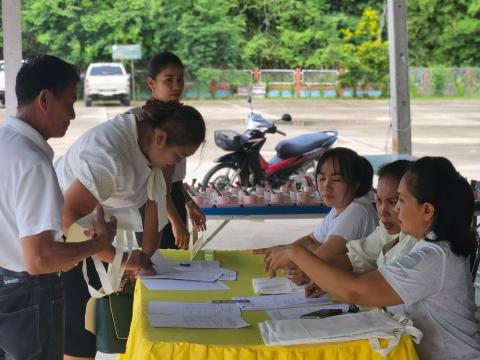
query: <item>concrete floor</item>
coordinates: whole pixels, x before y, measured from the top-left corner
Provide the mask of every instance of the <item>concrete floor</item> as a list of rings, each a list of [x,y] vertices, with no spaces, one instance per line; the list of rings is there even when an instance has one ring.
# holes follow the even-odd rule
[[[255,109],[271,119],[279,118],[283,113],[290,113],[295,121],[291,123],[278,123],[279,129],[287,133],[289,137],[305,133],[323,130],[338,130],[340,135],[337,145],[350,147],[362,154],[375,154],[389,152],[391,148],[391,138],[389,108],[388,101],[380,100],[258,100],[254,99]],[[480,100],[438,100],[434,101],[413,101],[411,109],[412,119],[412,147],[414,156],[434,155],[448,157],[463,175],[471,179],[480,179]],[[249,248],[290,242],[301,236],[311,232],[320,220],[270,220],[261,222],[232,221],[209,246],[218,249],[232,249]],[[240,132],[244,131],[244,117],[249,111],[247,102],[239,100],[227,100],[223,101],[194,101],[188,103],[196,107],[203,115],[207,123],[207,138],[206,145],[188,160],[187,179],[197,178],[202,179],[207,170],[213,165],[213,159],[223,154],[223,150],[216,147],[213,140],[213,131],[221,129],[230,129]],[[88,109],[79,102],[75,107],[77,115],[65,137],[61,139],[54,139],[50,141],[57,157],[63,154],[84,131],[128,109],[114,104],[96,104]],[[279,135],[270,135],[261,153],[267,158],[273,156],[276,143],[285,138]],[[96,359],[113,360],[114,356],[99,354]],[[0,126],[5,118],[4,109],[0,109]],[[208,222],[210,230],[215,226],[214,222]]]

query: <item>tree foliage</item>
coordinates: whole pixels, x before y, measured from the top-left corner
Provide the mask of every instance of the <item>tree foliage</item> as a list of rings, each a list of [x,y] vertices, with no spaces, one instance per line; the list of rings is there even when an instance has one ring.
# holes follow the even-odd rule
[[[387,51],[385,39],[386,31],[380,27],[384,0],[124,0],[22,0],[24,57],[45,51],[58,55],[84,68],[92,61],[110,61],[112,44],[141,44],[145,61],[156,52],[170,50],[178,54],[191,72],[198,75],[209,68],[249,68],[256,66],[263,68],[312,68],[346,66],[366,79],[376,77],[365,67],[384,73]],[[480,61],[480,0],[408,0],[409,62],[415,66],[426,66],[434,64],[457,66],[476,66]],[[365,15],[366,8],[376,13],[375,29],[366,29],[371,25]]]

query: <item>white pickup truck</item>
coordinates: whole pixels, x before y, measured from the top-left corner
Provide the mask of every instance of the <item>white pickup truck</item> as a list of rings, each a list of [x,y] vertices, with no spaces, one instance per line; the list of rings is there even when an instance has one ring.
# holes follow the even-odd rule
[[[124,66],[120,63],[93,63],[89,65],[85,74],[84,85],[84,92],[85,106],[91,106],[93,100],[101,100],[116,99],[126,106],[130,106],[130,76],[125,70]]]

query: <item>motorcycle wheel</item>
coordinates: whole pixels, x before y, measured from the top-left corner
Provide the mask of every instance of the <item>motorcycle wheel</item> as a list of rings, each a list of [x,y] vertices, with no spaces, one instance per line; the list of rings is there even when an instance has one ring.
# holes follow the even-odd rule
[[[202,185],[207,186],[212,181],[218,189],[221,190],[225,189],[228,186],[234,186],[237,181],[241,182],[240,173],[240,169],[233,166],[234,165],[221,163],[216,165],[208,171],[203,180]]]

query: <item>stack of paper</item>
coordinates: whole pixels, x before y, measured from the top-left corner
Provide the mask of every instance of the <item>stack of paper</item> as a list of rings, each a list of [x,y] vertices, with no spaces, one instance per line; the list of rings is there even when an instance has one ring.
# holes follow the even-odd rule
[[[271,310],[267,311],[267,315],[268,314],[272,320],[287,320],[300,319],[300,316],[314,311],[325,309],[341,309],[344,313],[348,312],[350,305],[348,304],[324,304],[322,305],[317,305],[313,306],[292,308]]]
[[[257,294],[265,295],[278,294],[284,294],[296,292],[304,292],[304,286],[297,286],[287,278],[281,277],[276,277],[274,278],[256,278],[252,279],[252,283],[254,291]]]
[[[236,272],[231,270],[220,268],[218,261],[168,261],[162,256],[160,252],[156,252],[151,259],[155,270],[157,274],[152,276],[142,276],[143,283],[149,290],[215,290],[228,289],[228,286],[217,280],[236,280]]]
[[[324,295],[318,298],[305,298],[304,293],[297,293],[278,295],[272,295],[249,297],[234,297],[233,300],[248,300],[248,302],[237,303],[243,310],[262,310],[279,309],[297,307],[302,307],[330,303],[332,302],[328,295]]]
[[[170,327],[193,328],[242,328],[250,325],[241,317],[241,310],[234,304],[193,303],[183,302],[165,302],[153,301],[149,303],[148,312],[148,319],[152,327]]]
[[[380,311],[367,311],[369,312],[351,313],[320,319],[280,320],[261,322],[259,326],[264,343],[271,346],[346,341],[362,339],[369,339],[373,349],[385,356],[393,349],[398,342],[401,336],[405,333],[411,336],[413,340],[417,343],[421,340],[422,335],[421,331],[415,328],[410,320],[405,318],[393,318],[389,315]],[[391,339],[395,339],[390,341],[387,348],[381,348],[378,342],[378,338]]]

